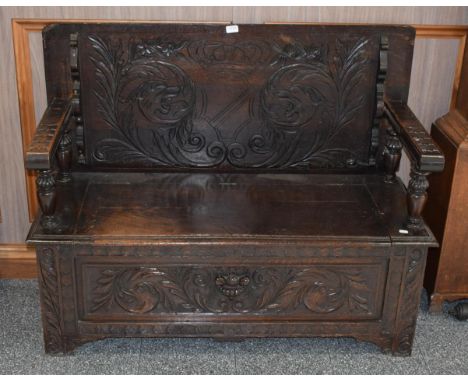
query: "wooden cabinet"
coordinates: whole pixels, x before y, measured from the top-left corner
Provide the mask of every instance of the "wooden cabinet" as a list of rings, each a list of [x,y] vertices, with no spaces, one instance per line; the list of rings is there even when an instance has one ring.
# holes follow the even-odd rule
[[[430,183],[428,203],[424,213],[426,221],[432,229],[440,244],[439,248],[431,248],[429,253],[424,283],[431,297],[431,312],[442,312],[444,302],[462,301],[455,306],[454,313],[460,319],[468,319],[468,253],[468,49],[465,49],[461,72],[460,82],[456,98],[455,107],[447,114],[439,119],[433,124],[431,134],[444,153],[446,161],[444,172],[430,175]]]
[[[428,204],[425,213],[426,220],[440,243],[440,248],[431,248],[425,278],[425,285],[431,295],[431,311],[438,312],[442,310],[444,301],[453,301],[468,298],[468,122],[459,110],[453,110],[435,122],[432,128],[432,136],[444,152],[446,160],[446,166],[444,172],[430,175],[430,183]]]

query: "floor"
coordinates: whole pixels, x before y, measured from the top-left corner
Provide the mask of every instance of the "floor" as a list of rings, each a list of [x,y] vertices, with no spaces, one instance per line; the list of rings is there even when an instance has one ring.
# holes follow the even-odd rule
[[[38,286],[36,281],[0,280],[0,374],[468,374],[468,322],[459,322],[449,316],[442,315],[436,316],[427,314],[427,301],[423,298],[412,357],[400,358],[383,355],[376,346],[349,339],[275,339],[249,340],[238,343],[222,343],[207,339],[120,339],[100,341],[82,346],[73,355],[56,357],[48,356],[43,353],[38,299]]]

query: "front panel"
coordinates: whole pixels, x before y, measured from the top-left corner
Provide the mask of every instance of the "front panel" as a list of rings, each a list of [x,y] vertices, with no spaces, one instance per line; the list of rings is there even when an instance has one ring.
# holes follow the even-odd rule
[[[154,326],[175,324],[212,323],[216,326],[247,323],[258,325],[268,322],[280,325],[288,323],[341,322],[346,326],[351,323],[372,322],[378,327],[382,324],[385,297],[390,271],[389,250],[384,247],[367,250],[363,248],[345,248],[336,250],[303,246],[214,245],[188,246],[168,246],[148,248],[138,247],[95,248],[77,247],[72,262],[75,288],[74,295],[79,332],[118,325],[122,323]],[[166,330],[154,329],[156,335],[167,335]]]

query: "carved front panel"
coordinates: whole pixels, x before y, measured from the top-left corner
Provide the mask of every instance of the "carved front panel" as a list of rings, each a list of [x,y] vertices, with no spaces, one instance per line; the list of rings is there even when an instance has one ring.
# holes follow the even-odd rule
[[[187,319],[214,314],[229,317],[240,315],[270,316],[279,318],[286,317],[328,319],[366,319],[378,317],[382,306],[383,291],[386,275],[386,263],[375,264],[351,265],[324,264],[320,265],[262,267],[156,266],[147,265],[143,266],[128,264],[119,266],[107,264],[84,264],[81,269],[83,284],[83,315],[85,319],[94,319],[111,314],[114,319],[122,318],[128,320],[137,317],[168,319],[176,313],[180,317],[185,315]]]
[[[95,166],[124,168],[145,167],[221,168],[226,169],[261,168],[352,168],[368,165],[378,63],[380,35],[370,33],[347,33],[311,27],[241,26],[239,34],[226,34],[224,26],[189,26],[160,25],[143,27],[123,33],[109,33],[105,26],[82,32],[79,38],[80,65],[87,162]]]

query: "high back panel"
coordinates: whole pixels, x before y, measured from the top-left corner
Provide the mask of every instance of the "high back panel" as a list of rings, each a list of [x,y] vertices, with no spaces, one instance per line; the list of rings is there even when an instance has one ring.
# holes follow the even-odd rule
[[[404,99],[407,95],[412,48],[413,31],[407,28],[350,26],[271,25],[239,25],[239,33],[226,33],[225,25],[157,24],[81,24],[65,28],[76,42],[78,55],[77,70],[81,85],[80,107],[83,124],[84,161],[88,167],[99,169],[192,169],[215,168],[221,171],[256,169],[282,170],[351,169],[373,165],[377,149],[379,131],[375,127],[379,72],[383,40],[389,47],[387,82],[390,86],[389,94]],[[49,32],[58,38],[57,31],[50,27]],[[391,65],[401,67],[392,72]]]

